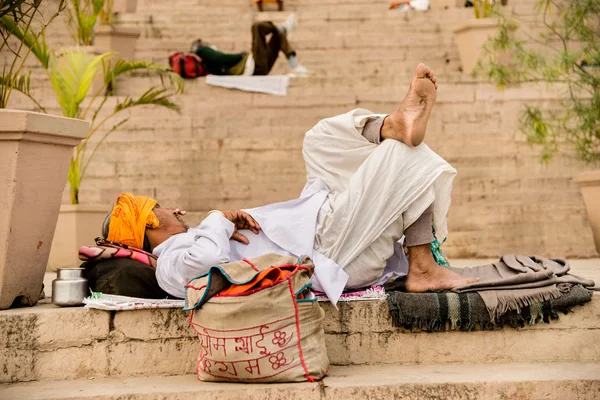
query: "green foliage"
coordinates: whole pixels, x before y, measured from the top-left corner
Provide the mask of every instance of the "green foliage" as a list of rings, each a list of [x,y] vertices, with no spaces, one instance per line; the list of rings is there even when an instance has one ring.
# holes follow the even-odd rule
[[[45,38],[42,33],[35,33],[30,29],[26,29],[22,24],[18,24],[11,16],[5,16],[0,19],[0,29],[10,32],[10,35],[18,39],[40,62],[44,68],[47,68],[50,56],[50,51],[46,43]]]
[[[0,0],[0,18],[6,15],[11,17],[15,20],[20,22],[25,19],[29,19],[37,10],[42,0],[36,0],[32,2],[24,0]]]
[[[147,106],[159,106],[178,112],[180,107],[171,100],[173,96],[183,92],[183,80],[164,66],[142,61],[129,61],[115,58],[113,53],[94,55],[81,48],[66,50],[58,54],[47,45],[44,34],[45,27],[65,8],[65,0],[59,1],[58,10],[50,20],[36,33],[31,25],[41,0],[0,0],[0,32],[4,39],[3,46],[7,44],[6,38],[11,36],[19,40],[19,49],[14,51],[15,59],[10,67],[4,66],[0,78],[0,107],[6,107],[11,90],[19,91],[32,100],[41,111],[47,112],[31,94],[31,72],[22,73],[25,58],[30,54],[34,54],[49,77],[62,113],[66,117],[91,120],[90,129],[87,136],[75,150],[71,160],[68,178],[70,184],[72,204],[78,204],[80,186],[90,162],[103,142],[122,125],[127,122],[127,118],[117,118],[117,114],[134,107]],[[112,15],[112,0],[71,0],[69,14],[80,44],[90,44],[93,38],[94,25],[101,11]],[[161,84],[151,88],[138,97],[127,97],[116,103],[112,109],[104,110],[110,95],[114,93],[119,78],[135,72],[155,73],[161,78]],[[114,120],[117,120],[108,131],[103,129],[105,125]],[[89,141],[97,135],[101,137],[94,144]],[[25,57],[20,55],[22,48],[26,51]],[[90,93],[93,88],[96,92]]]
[[[541,162],[548,162],[564,143],[571,145],[582,160],[592,163],[600,163],[600,0],[573,0],[567,1],[537,0],[536,10],[543,23],[543,32],[537,37],[530,36],[526,39],[519,39],[512,35],[510,27],[519,21],[500,14],[502,26],[498,35],[488,41],[484,49],[485,59],[479,63],[477,70],[501,89],[510,84],[531,83],[543,83],[563,90],[559,108],[545,111],[539,104],[527,104],[520,117],[520,126],[529,143],[541,147]],[[510,54],[510,63],[503,62],[502,57]]]
[[[114,0],[104,0],[104,4],[100,11],[98,16],[100,20],[100,23],[104,25],[113,25],[114,21],[114,14],[113,10]]]
[[[105,132],[101,132],[101,128],[120,113],[125,110],[141,106],[160,106],[179,112],[179,106],[171,101],[173,95],[183,92],[183,82],[181,78],[164,67],[151,63],[135,61],[131,62],[120,59],[113,63],[113,54],[90,55],[82,49],[64,52],[50,63],[49,74],[63,114],[68,117],[84,119],[92,112],[90,130],[86,138],[76,148],[70,166],[68,180],[70,187],[72,204],[78,204],[80,187],[86,171],[97,150],[111,134],[128,120],[122,119]],[[148,71],[158,73],[163,83],[162,87],[152,87],[137,98],[127,97],[115,105],[104,117],[99,118],[111,92],[110,88],[118,77],[135,71]],[[104,79],[100,87],[90,98],[88,94],[94,82],[103,73]],[[89,141],[98,134],[101,135],[99,141],[93,144]],[[98,96],[102,96],[101,100],[97,101]],[[87,107],[82,106],[87,101]]]
[[[114,59],[114,53],[94,55],[81,48],[68,50],[58,54],[48,47],[42,35],[37,41],[28,40],[27,31],[18,26],[13,28],[16,37],[34,53],[47,73],[55,93],[62,112],[65,117],[91,120],[90,130],[86,138],[75,149],[70,165],[68,179],[71,191],[71,202],[78,205],[80,187],[86,171],[97,150],[111,134],[128,120],[115,118],[122,111],[141,106],[159,106],[178,112],[180,107],[171,100],[173,96],[183,92],[183,81],[180,76],[171,72],[167,67],[148,62]],[[118,102],[110,111],[102,112],[117,83],[118,78],[134,72],[142,72],[158,74],[161,79],[161,85],[152,87],[138,97],[127,97]],[[43,108],[30,94],[30,74],[23,75],[4,71],[0,81],[0,89],[10,87],[26,95],[44,112]],[[115,119],[119,121],[109,129],[103,132],[104,125]],[[95,144],[89,141],[98,134],[100,138]],[[94,82],[98,82],[96,92],[89,93],[94,86]]]
[[[43,36],[45,29],[59,14],[65,7],[64,0],[58,2],[56,11],[48,21],[37,22],[41,0],[0,0],[0,35],[2,39],[0,43],[0,51],[7,47],[13,58],[2,67],[2,74],[0,78],[0,108],[6,108],[13,90],[20,91],[33,100],[29,91],[30,85],[29,74],[23,76],[22,71],[29,55],[33,53],[43,65],[47,66],[49,58],[49,52]],[[19,40],[18,47],[14,49],[9,46],[9,37],[13,37]]]
[[[155,72],[160,77],[162,86],[170,89],[177,94],[183,93],[183,79],[178,75],[172,72],[171,69],[165,66],[143,61],[128,61],[123,59],[119,59],[113,64],[105,65],[104,72],[104,77],[105,85],[114,89],[117,83],[116,78],[123,75],[138,71]]]
[[[95,25],[104,6],[104,0],[70,0],[70,6],[68,9],[68,23],[78,44],[84,46],[93,45],[94,39]]]
[[[95,79],[101,71],[103,62],[112,56],[112,53],[106,53],[99,55],[94,55],[82,50],[66,50],[58,57],[52,57],[52,64],[48,70],[50,78],[60,106],[64,116],[71,118],[82,118],[81,111],[81,104],[85,99]]]
[[[16,91],[20,92],[30,99],[41,111],[46,112],[44,108],[32,95],[30,91],[31,75],[31,71],[25,75],[20,75],[11,73],[6,71],[6,67],[5,65],[0,78],[0,93],[4,93],[7,88],[11,88]]]
[[[491,0],[474,0],[473,3],[474,10],[475,16],[477,19],[484,18],[490,18],[492,15],[493,11],[493,7],[490,1]]]

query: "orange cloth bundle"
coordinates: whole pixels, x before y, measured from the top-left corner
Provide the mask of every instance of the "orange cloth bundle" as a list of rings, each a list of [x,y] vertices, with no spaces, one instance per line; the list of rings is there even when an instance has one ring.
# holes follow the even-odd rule
[[[145,231],[146,227],[155,228],[159,227],[159,221],[153,210],[158,203],[157,201],[151,198],[143,196],[135,196],[130,193],[123,193],[118,199],[116,204],[113,209],[110,220],[109,232],[107,240],[113,242],[133,247],[139,249],[143,249]]]
[[[256,290],[256,289],[268,287],[287,279],[293,272],[296,266],[292,266],[288,268],[274,266],[259,272],[250,282],[239,285],[232,285],[228,288],[220,292],[217,296],[233,296],[245,293],[249,294]]]

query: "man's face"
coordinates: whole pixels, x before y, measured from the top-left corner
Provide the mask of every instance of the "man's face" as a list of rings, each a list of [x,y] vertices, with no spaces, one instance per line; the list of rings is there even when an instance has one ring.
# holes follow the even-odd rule
[[[190,227],[185,223],[183,217],[186,213],[180,209],[176,208],[163,208],[157,205],[153,210],[155,214],[159,220],[160,224],[158,229],[162,230],[169,234],[173,235],[186,232]]]

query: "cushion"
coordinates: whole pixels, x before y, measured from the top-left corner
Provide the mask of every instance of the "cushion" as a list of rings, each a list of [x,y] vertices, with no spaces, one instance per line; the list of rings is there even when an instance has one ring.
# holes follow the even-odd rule
[[[116,258],[112,259],[88,261],[81,264],[81,268],[85,268],[84,277],[89,281],[89,286],[92,291],[124,296],[156,299],[173,298],[160,288],[156,279],[155,270],[145,264],[138,261],[126,258]]]

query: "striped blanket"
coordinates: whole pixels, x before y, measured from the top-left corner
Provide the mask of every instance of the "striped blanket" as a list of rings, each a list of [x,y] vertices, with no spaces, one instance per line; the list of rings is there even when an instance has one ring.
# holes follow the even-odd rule
[[[522,327],[540,322],[548,322],[552,319],[558,319],[558,312],[566,313],[570,312],[572,307],[591,301],[592,292],[580,285],[576,285],[557,299],[532,303],[518,310],[511,310],[500,316],[493,322],[484,302],[478,293],[455,293],[451,292],[435,293],[409,293],[397,291],[388,292],[388,301],[390,312],[394,326],[414,330],[434,331],[457,330],[472,330],[476,329],[489,330],[503,327],[507,325],[513,327]]]

